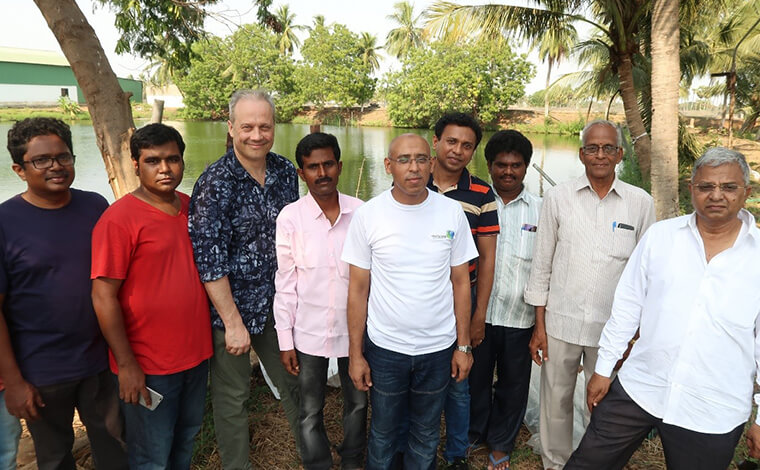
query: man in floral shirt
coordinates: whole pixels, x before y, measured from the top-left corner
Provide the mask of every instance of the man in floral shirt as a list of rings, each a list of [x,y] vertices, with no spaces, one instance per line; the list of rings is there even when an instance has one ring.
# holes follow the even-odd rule
[[[284,206],[298,199],[297,175],[293,164],[285,158],[270,151],[274,141],[275,111],[271,97],[263,91],[239,90],[231,96],[228,128],[233,140],[233,148],[204,171],[195,185],[190,205],[189,228],[199,274],[211,301],[211,318],[213,329],[214,355],[210,360],[211,392],[219,452],[225,469],[250,469],[248,420],[244,407],[250,388],[250,366],[248,353],[252,346],[281,394],[282,403],[293,433],[298,442],[298,389],[296,377],[286,373],[279,359],[279,347],[273,323],[272,308],[276,267],[275,235],[276,217]]]

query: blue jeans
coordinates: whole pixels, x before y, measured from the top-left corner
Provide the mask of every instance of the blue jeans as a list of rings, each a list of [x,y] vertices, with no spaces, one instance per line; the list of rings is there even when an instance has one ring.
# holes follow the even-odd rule
[[[18,446],[21,432],[21,428],[19,420],[8,413],[4,399],[4,390],[0,392],[0,470],[15,470]]]
[[[329,358],[314,356],[296,350],[300,371],[298,378],[300,393],[300,413],[299,418],[301,437],[300,451],[303,465],[306,470],[329,470],[333,463],[329,441],[325,430],[323,414]],[[343,442],[336,448],[341,457],[341,469],[355,469],[362,468],[364,463],[363,455],[366,442],[367,393],[356,389],[348,373],[348,357],[337,358],[343,398]]]
[[[372,409],[366,470],[390,470],[395,453],[403,452],[403,469],[408,470],[427,470],[435,460],[439,438],[440,418],[450,378],[453,345],[441,351],[421,355],[411,356],[380,348],[365,336],[365,357],[369,364],[373,386],[369,389]],[[405,429],[409,429],[405,447],[401,447],[400,437]]]
[[[468,439],[468,434],[470,422],[470,397],[469,378],[459,382],[451,377],[444,406],[446,427],[446,440],[444,454],[445,460],[450,463],[457,459],[466,458],[467,450],[469,444]]]
[[[120,403],[125,418],[127,449],[130,470],[189,469],[192,456],[194,439],[201,426],[205,407],[205,400],[208,375],[208,362],[204,361],[197,366],[182,372],[166,375],[145,375],[146,386],[163,395],[163,400],[153,412],[142,406]]]

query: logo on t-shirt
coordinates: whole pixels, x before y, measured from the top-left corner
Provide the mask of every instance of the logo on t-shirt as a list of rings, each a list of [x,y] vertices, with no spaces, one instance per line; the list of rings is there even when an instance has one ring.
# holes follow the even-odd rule
[[[444,239],[453,240],[455,235],[455,232],[451,230],[447,230],[445,234],[432,234],[431,237],[435,239]]]

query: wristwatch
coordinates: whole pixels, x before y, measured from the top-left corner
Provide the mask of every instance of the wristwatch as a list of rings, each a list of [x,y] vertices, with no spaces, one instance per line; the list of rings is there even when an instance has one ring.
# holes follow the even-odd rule
[[[467,354],[471,354],[472,350],[472,349],[471,345],[458,345],[457,348],[457,350],[463,353]]]

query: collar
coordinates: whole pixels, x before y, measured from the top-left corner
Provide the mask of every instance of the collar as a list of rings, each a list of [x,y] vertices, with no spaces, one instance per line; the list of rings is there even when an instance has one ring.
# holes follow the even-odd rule
[[[594,191],[588,178],[584,170],[584,173],[574,181],[574,186],[573,186],[576,191],[579,191],[587,187],[592,191]],[[613,182],[608,193],[609,194],[613,192],[622,198],[622,193],[619,188],[621,183],[616,174],[615,175]]]
[[[502,199],[496,191],[495,187],[491,186],[493,192],[498,205],[501,207],[514,203],[520,200],[527,204],[531,204],[528,198],[528,192],[526,187],[523,183],[523,187],[520,193],[512,200],[508,203],[505,204]]]
[[[430,189],[440,193],[444,193],[452,188],[459,190],[469,190],[471,182],[471,176],[467,168],[465,167],[462,172],[458,181],[456,185],[449,188],[439,188],[435,185],[432,172],[431,172],[427,187]]]
[[[745,232],[754,239],[756,243],[760,243],[760,230],[756,225],[754,216],[750,212],[743,208],[742,208],[737,215],[737,216],[742,222],[743,227],[740,232],[740,237],[744,231]],[[697,224],[697,216],[696,212],[692,212],[688,217],[684,217],[684,221],[680,225],[681,228],[687,228],[693,231],[697,235],[699,235]]]
[[[324,215],[323,211],[311,193],[309,191],[303,198],[306,212],[312,219],[316,219]],[[340,212],[341,215],[353,212],[353,210],[348,203],[348,197],[338,191],[338,200]]]
[[[234,153],[234,149],[231,148],[222,158],[225,160],[225,164],[234,177],[241,180],[244,180],[251,177],[247,171],[242,165]],[[266,175],[268,178],[276,174],[280,166],[280,163],[277,157],[284,158],[270,151],[266,156]]]

